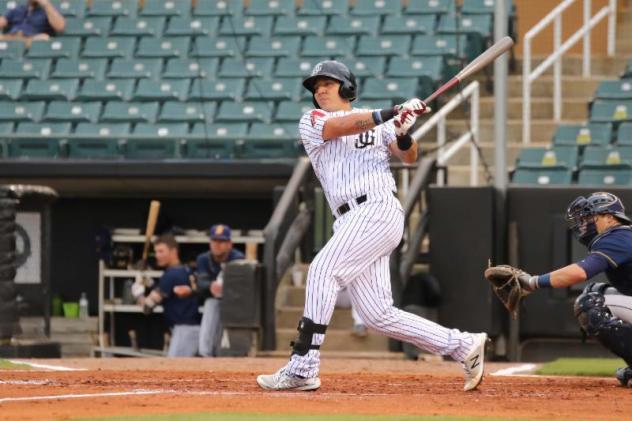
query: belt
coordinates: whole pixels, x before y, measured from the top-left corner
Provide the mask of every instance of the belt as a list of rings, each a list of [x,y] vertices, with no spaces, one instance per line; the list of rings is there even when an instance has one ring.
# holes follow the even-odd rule
[[[351,210],[349,203],[344,203],[344,204],[337,208],[338,217],[339,217]],[[367,201],[367,195],[365,194],[360,196],[359,196],[352,200],[357,204],[358,205],[359,205]],[[395,197],[397,197],[397,196],[396,192],[392,192]]]

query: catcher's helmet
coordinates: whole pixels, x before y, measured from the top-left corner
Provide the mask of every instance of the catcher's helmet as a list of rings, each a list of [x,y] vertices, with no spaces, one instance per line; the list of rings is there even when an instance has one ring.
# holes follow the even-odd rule
[[[338,81],[341,83],[339,89],[339,95],[344,99],[351,101],[355,100],[357,95],[357,83],[354,75],[347,66],[340,62],[332,60],[320,61],[315,65],[309,77],[305,78],[302,85],[314,95],[315,91],[314,86],[317,78],[322,77],[327,77]],[[318,104],[313,95],[313,102],[316,107],[319,108]]]
[[[620,223],[630,225],[632,222],[625,214],[625,209],[621,201],[616,195],[606,192],[595,192],[586,197],[580,196],[573,200],[568,207],[566,213],[566,220],[570,228],[578,240],[587,246],[597,234],[596,228],[593,219],[588,217],[603,214],[612,214]]]

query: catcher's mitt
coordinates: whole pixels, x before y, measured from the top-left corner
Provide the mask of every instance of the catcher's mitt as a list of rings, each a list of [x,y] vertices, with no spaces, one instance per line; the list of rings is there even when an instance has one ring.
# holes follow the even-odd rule
[[[520,269],[507,265],[499,265],[497,266],[491,266],[486,269],[484,273],[485,278],[492,284],[492,289],[510,313],[515,320],[516,318],[520,301],[532,291],[525,288],[520,281],[520,277],[525,283],[531,276]]]

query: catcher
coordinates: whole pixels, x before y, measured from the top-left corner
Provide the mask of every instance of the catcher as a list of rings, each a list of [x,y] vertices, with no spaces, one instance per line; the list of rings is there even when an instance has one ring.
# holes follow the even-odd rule
[[[566,212],[566,220],[575,237],[588,248],[588,255],[581,261],[542,275],[533,276],[519,269],[504,265],[487,268],[484,276],[490,281],[495,292],[510,312],[515,317],[520,300],[537,289],[548,288],[565,288],[592,278],[600,273],[604,272],[610,283],[590,283],[577,298],[574,305],[574,312],[583,331],[590,336],[594,336],[603,346],[624,360],[629,366],[617,369],[616,376],[622,386],[632,387],[632,223],[625,213],[624,207],[620,199],[613,194],[605,192],[595,192],[586,197],[580,196],[571,202]]]

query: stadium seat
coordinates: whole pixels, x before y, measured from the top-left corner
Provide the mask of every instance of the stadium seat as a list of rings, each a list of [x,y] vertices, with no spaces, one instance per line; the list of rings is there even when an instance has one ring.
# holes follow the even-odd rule
[[[608,186],[613,185],[628,185],[632,184],[632,169],[623,167],[613,167],[609,169],[583,169],[579,172],[578,181],[579,185],[601,186],[604,185]]]
[[[268,123],[271,121],[273,108],[270,103],[260,102],[248,102],[240,103],[228,101],[223,101],[220,106],[216,120],[218,122],[261,122]]]
[[[405,34],[416,35],[421,33],[430,34],[434,34],[436,23],[436,19],[434,15],[424,15],[420,16],[386,16],[381,29],[381,35],[396,35]]]
[[[226,0],[197,0],[193,12],[193,16],[217,16],[236,15],[242,14],[242,7],[241,2]]]
[[[443,78],[447,80],[459,71],[461,67],[461,60],[471,55],[468,46],[467,36],[463,35],[459,37],[457,43],[457,36],[453,35],[418,35],[414,37],[411,53],[412,56],[443,56],[445,61]]]
[[[408,98],[417,96],[417,91],[418,87],[416,78],[401,78],[383,79],[367,78],[364,83],[361,96],[363,100],[382,99],[388,99],[397,102],[405,102]]]
[[[570,145],[568,146],[585,145],[600,145],[604,146],[610,144],[612,137],[612,124],[596,123],[590,123],[585,125],[562,125],[558,126],[553,137],[553,141],[554,145],[559,146]]]
[[[29,81],[22,95],[22,99],[35,100],[44,100],[48,101],[57,99],[64,100],[71,100],[75,98],[79,87],[79,79],[42,80],[33,79]]]
[[[297,141],[294,139],[279,138],[271,137],[248,137],[243,144],[243,153],[240,157],[247,159],[267,159],[290,158],[295,158],[298,154]]]
[[[71,130],[71,123],[67,122],[47,123],[42,123],[24,122],[17,125],[16,134],[23,135],[35,135],[44,137],[57,136],[65,136],[70,134]]]
[[[379,109],[388,108],[393,106],[393,100],[361,100],[353,102],[353,107],[356,108],[371,110],[375,110]]]
[[[3,59],[19,60],[23,56],[24,50],[24,43],[21,41],[0,41],[0,59],[5,60]]]
[[[26,121],[39,122],[42,118],[44,111],[45,105],[44,101],[32,102],[0,101],[0,121],[5,122],[19,122]]]
[[[622,78],[632,78],[632,60],[631,58],[628,62],[626,67],[623,73]]]
[[[610,100],[596,100],[593,104],[591,111],[590,120],[592,122],[613,122],[632,121],[632,100],[608,101]]]
[[[231,137],[221,138],[223,137],[207,138],[202,138],[188,137],[184,143],[183,156],[188,159],[213,159],[217,160],[222,159],[233,159],[237,155],[236,151],[238,141]]]
[[[151,37],[145,37],[140,39],[139,45],[136,53],[136,57],[141,58],[187,58],[189,53],[190,41],[190,37],[149,38]]]
[[[386,15],[401,14],[401,0],[356,0],[354,5],[350,11],[351,15],[361,16],[372,15]]]
[[[316,58],[290,58],[282,57],[278,59],[275,73],[276,77],[299,77],[303,78],[309,75],[314,67],[320,60]]]
[[[386,63],[386,57],[372,56],[374,57],[356,57],[345,60],[345,64],[349,67],[356,77],[373,77],[382,78],[384,75]]]
[[[432,93],[433,87],[437,82],[441,80],[443,73],[443,66],[444,62],[442,57],[426,57],[422,58],[416,57],[411,58],[393,57],[390,61],[388,69],[385,76],[389,78],[406,77],[416,77],[419,81],[419,92],[421,97],[425,97]]]
[[[265,77],[269,77],[273,74],[274,58],[260,57],[253,58],[242,59],[236,58],[225,58],[222,62],[222,64],[217,76],[221,78],[250,78],[255,77],[260,78]]]
[[[327,19],[325,16],[281,16],[276,19],[276,22],[274,28],[274,36],[293,35],[323,35],[325,31],[325,27]]]
[[[304,101],[298,103],[294,101],[284,101],[279,104],[275,117],[275,122],[291,122],[298,125],[298,122],[305,112],[307,112],[315,108],[311,101]]]
[[[45,121],[66,122],[88,122],[95,123],[98,121],[101,111],[101,102],[80,102],[52,101],[48,105],[45,117],[44,116]]]
[[[137,123],[132,134],[141,135],[157,137],[186,136],[189,131],[189,127],[187,123]]]
[[[573,169],[577,166],[578,156],[578,151],[576,146],[558,146],[552,148],[532,147],[524,148],[521,150],[516,163],[516,168],[535,168],[562,167]]]
[[[270,36],[273,24],[273,17],[267,16],[227,16],[222,19],[222,22],[219,32],[220,36]]]
[[[0,123],[0,136],[9,135],[14,133],[14,124],[9,122],[2,122],[4,123]]]
[[[619,80],[602,81],[599,85],[595,97],[598,99],[632,99],[632,79],[623,79]]]
[[[168,101],[163,104],[158,120],[160,122],[175,122],[173,123],[184,122],[190,123],[203,122],[209,123],[213,122],[217,106],[215,102],[193,102],[189,101],[184,104],[180,102]]]
[[[173,79],[192,78],[214,78],[216,75],[218,67],[219,59],[215,58],[197,59],[180,59],[174,58],[167,61],[166,67],[162,75],[163,78]]]
[[[249,47],[245,54],[249,57],[292,57],[298,54],[301,41],[300,36],[273,37],[269,38],[259,36],[255,36],[250,39]]]
[[[406,15],[438,15],[451,13],[455,13],[456,9],[456,2],[453,0],[408,0],[408,4],[406,8]]]
[[[135,49],[136,39],[129,37],[107,37],[103,38],[93,37],[86,38],[86,41],[82,53],[82,57],[87,58],[132,58]]]
[[[303,47],[301,51],[301,56],[306,57],[321,57],[325,56],[334,57],[351,57],[353,53],[355,45],[355,37],[351,36],[327,36],[323,37],[315,36],[306,36]]]
[[[157,102],[129,102],[111,101],[106,103],[100,122],[155,122],[158,113],[159,105]]]
[[[248,132],[248,123],[217,123],[213,124],[197,123],[192,127],[191,136],[207,138],[208,137],[233,137],[233,138],[245,136]],[[267,125],[262,123],[254,123],[258,124]]]
[[[78,124],[75,130],[75,135],[98,136],[125,136],[131,133],[131,125],[128,123],[85,123],[83,122]]]
[[[52,3],[61,14],[67,19],[70,17],[77,18],[83,18],[86,10],[86,0],[53,0]]]
[[[184,79],[160,80],[141,79],[138,83],[136,90],[133,96],[133,100],[138,101],[159,101],[176,100],[185,101],[187,98],[190,85],[190,79]]]
[[[49,59],[36,59],[34,60],[24,60],[20,61],[10,60],[2,60],[0,67],[0,79],[9,79],[18,78],[26,80],[29,79],[45,79],[49,76],[52,61]]]
[[[161,160],[178,158],[180,139],[158,139],[151,137],[153,138],[128,138],[124,145],[124,154],[126,159],[151,160]]]
[[[214,38],[208,37],[198,37],[193,40],[192,46],[191,57],[240,57],[246,46],[246,37],[218,37]]]
[[[466,14],[484,14],[493,15],[495,11],[495,0],[463,0],[462,8],[461,9],[461,13]],[[512,0],[505,0],[506,7],[505,9],[508,14],[515,14],[514,6]]]
[[[68,158],[73,159],[111,159],[120,158],[119,143],[122,141],[114,137],[102,137],[107,135],[100,135],[100,138],[88,138],[74,137],[70,139],[67,144],[68,152]]]
[[[60,147],[58,139],[48,139],[39,137],[33,138],[10,139],[8,147],[8,156],[14,158],[57,158],[60,154]]]
[[[359,56],[400,56],[407,55],[409,51],[411,43],[411,37],[407,35],[384,35],[382,36],[372,37],[366,36],[360,38],[356,54]]]
[[[137,0],[92,0],[91,6],[88,11],[88,16],[124,16],[133,17],[137,15],[138,4]]]
[[[64,36],[80,36],[84,37],[91,36],[105,36],[108,34],[112,24],[112,19],[109,17],[90,17],[86,18],[78,17],[73,18],[66,18],[66,25],[64,31]]]
[[[343,35],[347,36],[354,35],[370,35],[375,36],[379,33],[380,21],[380,17],[376,16],[356,16],[352,17],[342,16],[332,16],[326,30],[327,35]]]
[[[562,167],[552,167],[547,169],[527,168],[519,168],[514,172],[512,181],[514,184],[533,185],[541,185],[545,186],[550,185],[566,185],[571,184],[572,178],[572,170]]]
[[[251,136],[266,137],[277,139],[296,140],[297,137],[298,123],[290,124],[283,124],[275,123],[271,124],[257,123],[253,123],[250,128],[249,133]]]
[[[81,59],[57,59],[55,69],[51,74],[51,77],[58,79],[73,79],[77,78],[82,79],[93,79],[100,80],[104,79],[105,72],[107,65],[107,59],[94,59],[85,58]]]
[[[437,34],[461,34],[465,33],[470,34],[477,34],[484,38],[489,38],[491,35],[493,25],[492,24],[492,17],[488,15],[465,15],[460,17],[452,14],[447,14],[441,16],[436,30]]]
[[[27,57],[32,59],[39,58],[67,58],[72,59],[78,57],[82,39],[73,37],[64,37],[62,38],[54,38],[50,40],[45,40],[33,41],[26,55]]]
[[[162,66],[162,59],[131,59],[117,58],[112,61],[108,74],[108,78],[122,79],[128,79],[132,78],[141,79],[145,78],[150,79],[156,79],[160,77]]]
[[[632,169],[632,148],[628,146],[609,146],[608,147],[590,146],[585,148],[581,162],[581,168],[604,169],[608,169],[613,166],[626,166]]]
[[[173,0],[144,0],[143,8],[139,11],[141,16],[188,16],[191,12],[191,1]]]
[[[0,79],[0,101],[9,100],[18,100],[22,91],[23,83],[23,79]]]
[[[192,84],[189,96],[190,100],[210,100],[214,101],[221,100],[228,100],[237,101],[241,100],[246,84],[246,79],[239,79],[233,78],[231,79],[221,79],[213,80],[195,79]]]
[[[291,16],[295,14],[295,0],[250,0],[248,8],[244,11],[246,15],[264,16]]]
[[[298,10],[298,15],[346,15],[348,8],[346,1],[322,0],[303,0],[301,5]]]
[[[219,17],[171,17],[164,35],[168,36],[215,36],[219,27]]]
[[[162,36],[166,23],[166,17],[158,17],[120,17],[116,19],[113,29],[110,31],[110,35],[115,36],[152,36],[156,37]]]
[[[617,133],[617,138],[616,143],[619,145],[632,145],[632,123],[623,123],[619,125]]]
[[[272,100],[276,101],[285,100],[298,100],[302,91],[301,79],[297,78],[281,78],[272,80],[264,79],[254,79],[250,80],[245,96],[245,99],[250,101],[257,100]]]
[[[94,80],[85,80],[76,99],[88,101],[107,101],[112,100],[129,101],[132,97],[135,84],[135,79],[113,79],[102,81]]]

